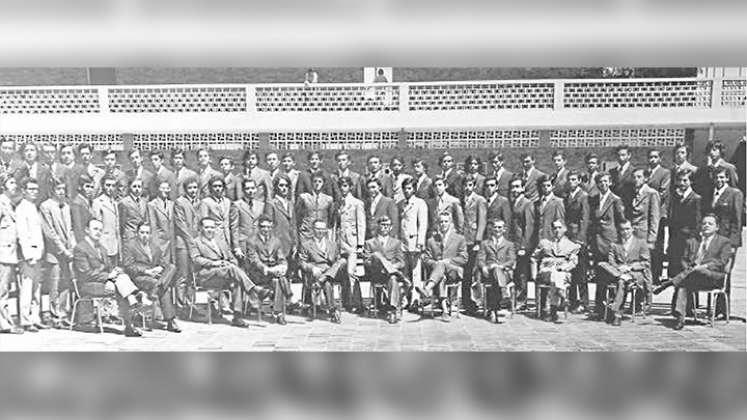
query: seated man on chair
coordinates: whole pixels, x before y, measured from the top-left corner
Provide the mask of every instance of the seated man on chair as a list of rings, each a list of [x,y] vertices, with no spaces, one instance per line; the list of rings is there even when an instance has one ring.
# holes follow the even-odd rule
[[[533,255],[533,260],[538,263],[538,272],[536,276],[536,286],[549,285],[549,292],[545,299],[543,319],[557,323],[558,319],[557,311],[560,306],[568,304],[564,300],[563,292],[570,284],[572,271],[578,263],[578,254],[581,248],[579,244],[573,242],[565,235],[566,229],[565,223],[561,218],[551,222],[552,234],[552,239],[541,239]],[[538,307],[541,303],[542,297],[538,290]]]
[[[149,224],[141,223],[137,229],[137,236],[124,246],[123,264],[127,272],[131,277],[135,285],[148,293],[151,299],[159,301],[163,318],[167,323],[166,330],[177,333],[181,332],[175,320],[175,310],[171,299],[170,288],[175,278],[176,266],[165,259],[159,247],[153,244],[151,240],[151,228]]]
[[[140,291],[121,267],[112,266],[105,250],[100,243],[103,230],[103,223],[97,219],[91,219],[87,222],[84,239],[77,243],[73,251],[73,266],[75,277],[79,283],[79,290],[82,296],[104,297],[116,295],[120,314],[125,326],[124,334],[128,337],[139,337],[143,334],[132,325],[131,319],[133,314],[143,306],[153,305],[144,292]]]
[[[489,222],[490,232],[490,238],[483,240],[477,255],[477,262],[482,275],[482,283],[491,285],[486,291],[486,314],[491,322],[498,323],[498,312],[501,306],[506,307],[510,296],[507,287],[513,275],[513,269],[516,263],[516,249],[514,243],[505,238],[505,222],[500,219],[494,219]]]
[[[378,220],[378,233],[364,243],[364,264],[366,275],[373,284],[385,284],[388,298],[387,305],[387,316],[389,323],[393,324],[398,321],[401,295],[400,286],[400,281],[407,283],[402,274],[405,265],[401,241],[389,235],[392,229],[392,219],[388,216],[381,216]],[[378,297],[372,296],[375,302]]]
[[[620,243],[614,243],[610,246],[608,261],[600,262],[599,267],[602,272],[609,276],[616,285],[615,299],[610,308],[613,314],[612,326],[620,326],[622,317],[622,309],[628,291],[634,282],[638,289],[647,293],[651,292],[650,252],[646,239],[637,237],[633,235],[634,230],[630,221],[623,221],[617,226],[620,234]],[[607,282],[599,282],[598,287],[605,287]],[[646,305],[650,304],[651,300],[648,296]],[[635,311],[635,301],[632,306]]]
[[[311,299],[316,299],[319,291],[323,291],[325,305],[331,321],[336,323],[340,323],[340,314],[334,304],[333,281],[342,280],[347,271],[347,258],[341,255],[340,248],[329,236],[326,220],[318,219],[313,224],[313,238],[305,241],[302,245],[299,254],[299,261],[302,271],[307,274],[308,281],[307,285],[311,292]]]
[[[449,317],[449,304],[457,302],[457,295],[446,297],[446,284],[458,282],[464,276],[464,267],[467,263],[468,255],[465,237],[457,233],[452,224],[452,216],[448,213],[442,213],[438,220],[438,231],[427,240],[423,261],[429,274],[421,292],[424,301],[431,297],[433,290],[437,288],[437,293],[441,300],[441,305],[443,312],[442,316],[446,321]]]
[[[258,226],[259,230],[257,235],[248,240],[246,252],[247,260],[247,274],[258,284],[270,289],[270,294],[273,298],[273,315],[278,325],[287,325],[284,315],[285,300],[291,298],[291,291],[290,284],[286,275],[287,271],[287,263],[284,248],[279,238],[272,233],[273,223],[266,214],[258,217]],[[258,310],[261,311],[262,300],[258,301]]]
[[[216,221],[208,216],[200,220],[200,235],[194,239],[191,249],[191,258],[193,262],[195,279],[198,286],[223,290],[232,287],[233,320],[231,325],[239,327],[245,327],[242,314],[243,312],[241,292],[242,290],[249,295],[250,299],[261,301],[272,292],[255,284],[238,265],[237,261],[230,251],[226,242],[216,236],[219,228]]]
[[[686,309],[688,296],[694,291],[715,289],[723,286],[727,273],[729,260],[731,256],[732,246],[729,239],[717,233],[719,228],[717,216],[708,213],[702,218],[700,237],[688,239],[682,260],[683,266],[687,268],[669,280],[662,283],[653,293],[658,294],[673,284],[677,289],[675,312],[677,319],[674,329],[679,330],[684,327]]]

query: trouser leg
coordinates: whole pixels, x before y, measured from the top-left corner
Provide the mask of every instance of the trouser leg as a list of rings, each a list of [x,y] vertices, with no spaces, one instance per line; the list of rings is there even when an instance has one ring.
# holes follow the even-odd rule
[[[50,316],[55,319],[64,318],[64,313],[62,312],[60,298],[60,289],[59,291],[60,284],[61,272],[60,265],[56,263],[45,263],[46,283],[46,287],[48,291],[49,301]]]
[[[477,251],[472,251],[473,244],[469,246],[468,256],[468,260],[464,270],[463,280],[461,284],[462,300],[462,305],[467,311],[474,310],[475,304],[472,297],[472,272],[476,263]]]
[[[15,265],[3,264],[0,263],[0,330],[7,330],[12,328],[14,324],[9,312],[8,303],[10,283],[15,274]]]
[[[283,282],[286,281],[284,278],[272,278],[273,302],[273,311],[277,313],[282,312],[286,299],[286,294],[284,288]]]
[[[21,326],[28,326],[41,323],[40,312],[40,261],[33,264],[24,261],[20,263],[21,271],[21,277],[19,294],[20,310],[19,318]]]
[[[615,292],[614,300],[611,309],[615,315],[620,315],[624,304],[627,292],[626,282],[621,279],[617,279],[617,286]]]
[[[177,271],[176,276],[176,300],[178,305],[183,306],[187,305],[187,288],[193,284],[193,277],[191,259],[189,255],[189,251],[186,249],[177,249],[175,252],[175,259]]]
[[[395,308],[399,306],[400,298],[400,286],[397,275],[389,275],[387,283],[387,290],[389,297],[388,303],[390,307],[394,307]]]
[[[589,302],[587,278],[586,274],[588,267],[588,256],[586,250],[582,249],[579,254],[577,266],[571,271],[571,286],[569,289],[569,303],[574,306],[581,305],[588,308]]]
[[[517,298],[517,305],[522,305],[526,303],[527,297],[527,280],[530,274],[530,259],[528,255],[518,256],[517,259],[516,268],[514,272],[514,283],[516,288]]]

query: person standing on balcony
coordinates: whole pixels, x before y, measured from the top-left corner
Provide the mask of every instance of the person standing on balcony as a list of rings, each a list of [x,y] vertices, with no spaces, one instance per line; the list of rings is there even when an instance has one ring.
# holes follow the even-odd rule
[[[380,193],[387,197],[392,198],[394,193],[394,181],[390,175],[383,168],[381,158],[377,155],[370,155],[367,161],[367,172],[365,178],[366,187],[363,192],[365,197],[364,200],[372,198],[368,195],[369,191],[367,187],[372,179],[378,180],[380,184]]]
[[[132,165],[132,168],[127,171],[126,174],[129,180],[140,179],[142,184],[142,189],[141,194],[147,202],[150,196],[155,197],[154,191],[149,191],[155,176],[142,165],[144,161],[140,150],[134,147],[129,153],[129,158]],[[136,226],[132,226],[132,232],[134,238],[135,232]]]
[[[332,181],[329,175],[322,167],[322,157],[320,153],[315,151],[309,153],[307,157],[308,165],[307,170],[300,172],[298,178],[295,197],[300,200],[301,195],[305,193],[310,194],[315,191],[314,187],[313,178],[318,175],[323,179],[323,187],[322,192],[331,198],[335,198],[335,188],[331,185]]]
[[[510,197],[510,189],[509,184],[514,174],[504,167],[504,157],[502,153],[498,152],[490,153],[489,159],[492,167],[490,174],[496,181],[496,193],[507,199]],[[486,191],[484,196],[488,197],[490,194]]]
[[[269,171],[262,169],[258,167],[259,161],[259,154],[255,151],[245,151],[243,158],[244,172],[241,178],[254,180],[257,190],[255,198],[261,201],[268,201],[272,199],[273,190],[272,189],[272,178]],[[243,191],[239,191],[237,199],[241,198]],[[243,184],[239,181],[239,187]]]
[[[189,179],[198,178],[198,173],[187,167],[185,162],[186,152],[182,149],[174,149],[171,153],[171,161],[176,179],[178,189],[176,191],[176,195],[177,197],[185,194],[187,192],[184,189],[185,181]]]
[[[439,165],[442,170],[440,177],[444,180],[446,187],[446,191],[451,195],[461,201],[464,195],[463,190],[463,175],[456,168],[453,156],[447,151],[442,154],[439,159]]]
[[[243,181],[241,180],[248,179],[234,174],[234,170],[235,166],[233,160],[227,156],[221,156],[219,159],[219,168],[223,175],[226,186],[225,196],[232,201],[238,200],[241,196],[243,191],[242,187]]]
[[[151,151],[150,158],[155,171],[153,183],[149,188],[151,193],[149,197],[154,198],[160,196],[160,186],[163,181],[168,182],[170,189],[170,194],[169,199],[173,201],[177,196],[177,179],[175,174],[164,165],[164,153],[161,151]]]
[[[616,148],[617,161],[618,166],[609,171],[611,177],[612,185],[612,192],[620,197],[626,209],[631,207],[635,194],[635,182],[633,178],[634,167],[630,161],[632,155],[628,146],[623,145]]]
[[[524,181],[524,197],[533,202],[539,198],[539,191],[538,180],[547,175],[535,167],[535,159],[533,155],[529,153],[525,153],[521,156],[523,169],[522,177]]]
[[[314,84],[318,83],[318,74],[313,68],[309,68],[306,72],[304,78],[304,85],[305,87],[309,87]]]
[[[198,175],[200,183],[200,197],[203,198],[210,196],[210,186],[211,180],[215,177],[222,177],[222,174],[211,166],[211,158],[209,149],[205,148],[200,148],[197,153],[199,171]]]

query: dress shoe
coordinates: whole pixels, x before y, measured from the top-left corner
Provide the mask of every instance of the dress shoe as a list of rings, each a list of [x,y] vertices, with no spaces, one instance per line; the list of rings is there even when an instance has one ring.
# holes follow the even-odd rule
[[[142,333],[138,328],[134,327],[126,327],[124,331],[124,335],[127,337],[142,337]]]
[[[336,309],[332,309],[330,312],[330,318],[331,322],[338,324],[342,323],[341,322],[341,316],[340,311]]]
[[[672,285],[672,282],[670,281],[666,281],[662,283],[661,284],[661,285],[653,289],[652,293],[655,295],[657,295],[661,293],[665,290],[670,286]]]
[[[676,323],[673,328],[675,330],[681,330],[684,328],[685,322],[685,318],[683,317],[679,317],[678,319],[677,317]]]
[[[587,312],[587,310],[585,306],[583,305],[579,305],[572,310],[571,309],[571,313],[576,314],[582,314]]]
[[[287,322],[284,315],[281,313],[275,315],[275,320],[278,325],[283,325],[281,326],[287,325]]]
[[[179,333],[183,332],[182,331],[177,324],[175,319],[172,319],[168,321],[167,322],[166,330],[170,332]]]
[[[389,324],[396,324],[397,320],[396,314],[394,311],[390,311],[387,313],[387,317]]]
[[[525,303],[520,303],[522,304],[518,304],[518,305],[516,308],[516,312],[528,311],[528,305]]]
[[[0,333],[5,334],[22,334],[24,333],[24,329],[13,326],[13,327],[4,330],[0,330]]]
[[[496,311],[492,310],[488,311],[488,318],[491,323],[498,323],[498,317]]]
[[[34,325],[28,325],[23,327],[25,331],[30,332],[39,332],[39,329]]]
[[[34,325],[37,329],[42,330],[46,330],[52,328],[42,323],[34,323]]]
[[[231,325],[235,327],[243,328],[247,327],[247,325],[244,320],[240,317],[238,316],[234,316],[231,322]]]
[[[612,326],[616,326],[617,327],[621,326],[621,317],[619,316],[615,316],[611,323]]]

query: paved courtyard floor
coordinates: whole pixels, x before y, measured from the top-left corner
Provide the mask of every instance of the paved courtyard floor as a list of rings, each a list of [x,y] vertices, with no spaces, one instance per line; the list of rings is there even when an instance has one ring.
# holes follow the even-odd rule
[[[733,275],[731,322],[717,321],[715,326],[689,324],[681,331],[672,330],[673,319],[668,315],[672,289],[656,297],[651,313],[644,319],[638,317],[634,324],[627,316],[620,327],[588,320],[585,315],[571,315],[560,325],[537,320],[532,313],[518,313],[512,318],[503,318],[504,323],[497,325],[480,318],[463,315],[448,322],[407,313],[399,324],[391,325],[383,319],[366,318],[343,312],[342,324],[333,324],[325,320],[308,321],[305,317],[289,315],[287,326],[252,321],[246,329],[231,327],[228,322],[209,325],[204,320],[180,321],[183,333],[175,334],[160,330],[145,333],[143,338],[127,338],[117,332],[120,327],[110,326],[104,334],[82,331],[50,330],[20,335],[0,335],[0,351],[290,351],[742,351],[746,351],[745,320],[747,313],[746,297],[745,248],[741,247]]]

